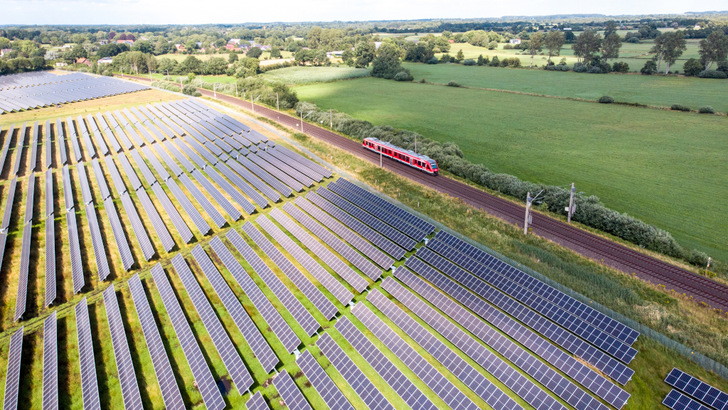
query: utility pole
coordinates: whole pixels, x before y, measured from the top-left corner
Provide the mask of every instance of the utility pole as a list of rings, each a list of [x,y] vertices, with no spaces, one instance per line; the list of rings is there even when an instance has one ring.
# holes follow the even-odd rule
[[[575,210],[574,201],[574,196],[576,191],[574,182],[573,184],[572,182],[571,187],[569,205],[567,209],[568,214],[567,221],[569,223],[571,222],[572,216]]]
[[[330,109],[330,127],[333,131],[333,118],[332,109]]]
[[[531,197],[530,192],[527,192],[527,198],[525,214],[524,225],[524,235],[527,235],[529,226],[532,222],[531,206],[534,200],[538,198],[543,191],[543,190],[537,194],[533,197]]]
[[[182,77],[180,77],[182,76],[178,77],[180,84],[180,89],[181,89],[180,91],[184,90],[183,89]]]
[[[214,98],[216,98],[216,83],[213,83],[213,88]]]
[[[276,110],[279,111],[279,95],[277,91],[276,94]]]
[[[415,133],[414,142],[414,152],[417,153],[417,136]]]
[[[380,150],[380,168],[384,167],[383,166],[383,154],[381,150],[381,147]]]
[[[300,132],[303,133],[303,117],[302,112],[301,110],[300,117]]]
[[[236,98],[238,98],[238,93],[237,80],[235,83],[235,90]]]
[[[254,114],[255,111],[254,108],[253,98],[251,93],[251,108]]]

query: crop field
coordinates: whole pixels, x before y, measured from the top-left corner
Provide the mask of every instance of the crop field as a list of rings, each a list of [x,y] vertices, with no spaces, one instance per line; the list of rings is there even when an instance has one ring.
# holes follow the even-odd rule
[[[400,83],[376,79],[361,79],[296,87],[300,100],[315,102],[325,109],[332,108],[372,122],[416,131],[432,139],[457,142],[469,160],[485,164],[493,171],[509,173],[526,180],[564,186],[574,181],[579,190],[599,196],[607,206],[640,218],[670,232],[684,245],[702,250],[715,258],[728,259],[723,234],[728,228],[728,222],[722,216],[721,204],[728,200],[728,193],[719,189],[728,178],[728,171],[725,166],[726,148],[725,117],[589,103],[491,91],[412,83]]]
[[[541,70],[526,70],[490,67],[466,66],[455,64],[442,64],[432,65],[426,64],[406,63],[402,65],[411,71],[416,82],[424,78],[429,83],[444,84],[454,81],[464,86],[478,88],[502,90],[533,94],[595,101],[605,95],[611,96],[618,102],[636,103],[667,108],[674,104],[683,104],[695,110],[703,106],[711,106],[719,112],[728,112],[728,100],[724,97],[728,91],[728,82],[693,78],[657,76],[647,76],[631,74],[619,75],[615,74],[603,75],[570,72],[566,73]]]
[[[360,69],[348,67],[287,67],[285,68],[269,71],[261,76],[267,80],[278,81],[288,84],[303,84],[323,82],[328,82],[356,78],[365,77],[369,75],[369,69]]]
[[[504,44],[498,44],[498,48],[494,50],[465,43],[452,43],[448,54],[455,56],[461,48],[466,59],[476,59],[480,54],[491,59],[497,55],[499,59],[515,57],[519,58],[522,66],[529,66],[532,57],[525,51],[518,49],[503,49]],[[610,62],[619,61],[628,63],[631,71],[639,72],[646,61],[653,57],[648,53],[654,42],[650,40],[645,40],[636,44],[624,42],[620,50],[620,57]],[[681,70],[684,63],[688,58],[698,58],[698,46],[699,40],[687,40],[687,48],[673,66],[670,71]],[[562,58],[566,58],[566,63],[570,66],[577,62],[570,44],[565,44],[560,51],[560,56],[551,57],[556,65]],[[542,67],[547,64],[548,53],[545,48],[542,53],[534,57],[533,64]],[[435,56],[440,57],[442,53]]]

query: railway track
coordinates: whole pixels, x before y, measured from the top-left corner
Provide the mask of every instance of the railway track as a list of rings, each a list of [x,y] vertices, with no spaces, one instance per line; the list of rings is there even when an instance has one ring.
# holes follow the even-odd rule
[[[557,243],[594,260],[657,285],[664,285],[666,289],[692,296],[695,301],[703,302],[714,308],[728,312],[728,287],[712,280],[634,250],[615,242],[542,214],[532,213],[533,217],[532,228],[534,233]],[[520,205],[489,194],[461,182],[442,176],[434,177],[394,161],[384,160],[383,167],[441,192],[460,199],[470,205],[518,226],[522,226],[525,208]],[[317,138],[376,164],[379,162],[379,155],[364,148],[357,142],[320,127],[310,124],[303,124],[303,133]],[[218,94],[217,99],[249,110],[288,127],[301,131],[300,120],[296,117],[226,95]],[[204,95],[213,97],[213,92],[203,89],[198,90]],[[150,81],[145,78],[137,77],[141,81]]]

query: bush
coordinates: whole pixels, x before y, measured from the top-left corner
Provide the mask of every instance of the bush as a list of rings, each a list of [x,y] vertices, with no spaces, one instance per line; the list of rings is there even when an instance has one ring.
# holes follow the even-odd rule
[[[702,70],[698,75],[698,77],[703,78],[724,79],[728,78],[728,74],[722,71],[714,70]]]
[[[184,94],[192,96],[199,96],[202,95],[198,92],[196,87],[192,85],[188,84],[183,87],[182,92]]]
[[[560,64],[556,65],[551,62],[551,63],[545,66],[544,68],[545,70],[554,71],[568,71],[570,70],[569,66],[564,63],[565,64]]]
[[[615,62],[612,67],[612,71],[614,72],[625,73],[629,72],[629,66],[627,63],[623,62]]]
[[[671,110],[687,112],[691,111],[692,110],[688,107],[684,105],[678,104],[674,104],[671,106]]]
[[[582,73],[587,72],[588,69],[587,68],[583,63],[575,63],[573,67],[573,71],[578,73]]]
[[[587,71],[588,73],[597,74],[603,74],[604,72],[601,67],[597,66],[591,66]]]
[[[476,65],[476,61],[472,59],[465,59],[462,64],[466,66],[472,66]]]
[[[702,114],[715,114],[715,111],[713,107],[709,106],[704,106],[699,108],[698,112]]]
[[[686,76],[697,76],[704,68],[702,64],[698,60],[694,58],[689,58],[684,64],[683,69]]]
[[[411,73],[407,70],[403,71],[399,71],[393,78],[395,81],[412,81],[413,77]]]
[[[428,59],[426,63],[429,64],[437,64],[441,61],[438,58],[433,56],[432,58]]]
[[[598,99],[599,104],[600,103],[605,104],[609,104],[614,103],[614,99],[612,97],[608,96],[603,96]]]
[[[657,68],[656,64],[654,60],[648,60],[645,64],[640,70],[641,74],[646,75],[651,75],[656,73],[657,72]]]
[[[446,85],[452,87],[462,87],[462,85],[454,81],[451,81],[446,84]]]

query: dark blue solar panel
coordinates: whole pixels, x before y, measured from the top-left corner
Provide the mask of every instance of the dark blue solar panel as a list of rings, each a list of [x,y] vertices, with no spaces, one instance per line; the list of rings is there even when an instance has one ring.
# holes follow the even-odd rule
[[[710,408],[684,395],[676,390],[671,390],[665,398],[662,403],[662,404],[671,409],[676,410],[710,410]]]
[[[669,385],[706,404],[713,408],[720,410],[728,409],[728,394],[674,367],[671,372],[666,377],[665,382]]]

